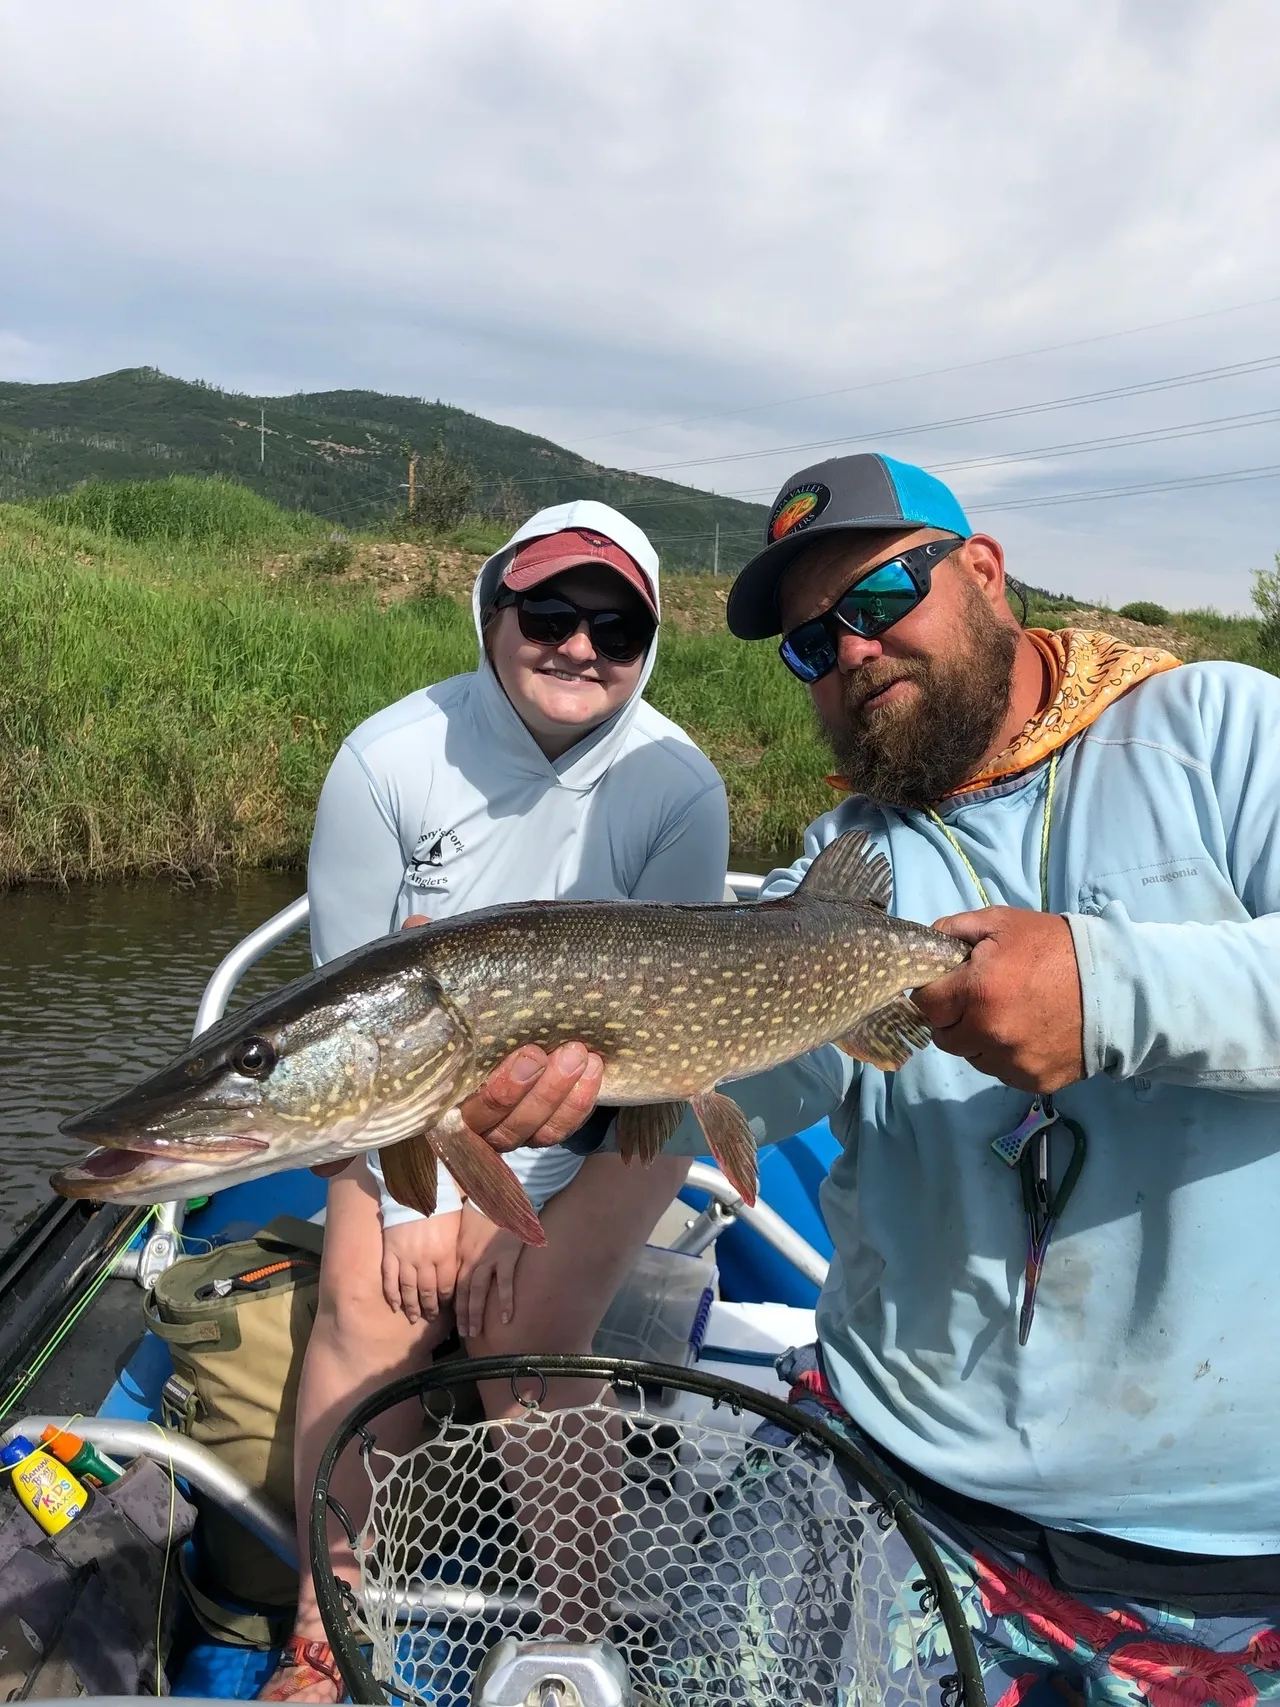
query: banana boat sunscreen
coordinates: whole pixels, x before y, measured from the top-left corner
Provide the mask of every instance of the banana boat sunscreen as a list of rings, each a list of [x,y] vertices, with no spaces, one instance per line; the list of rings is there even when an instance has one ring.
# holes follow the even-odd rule
[[[91,1498],[83,1484],[56,1457],[37,1447],[26,1436],[16,1435],[0,1449],[0,1468],[10,1471],[15,1494],[21,1503],[48,1534],[55,1535],[67,1528],[87,1507]]]

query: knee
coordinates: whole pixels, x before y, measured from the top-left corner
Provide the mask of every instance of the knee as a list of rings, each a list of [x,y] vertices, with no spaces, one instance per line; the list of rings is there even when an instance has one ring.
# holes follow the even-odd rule
[[[591,1355],[592,1333],[575,1334],[558,1325],[545,1324],[545,1331],[531,1331],[529,1325],[515,1321],[505,1324],[499,1319],[493,1322],[488,1315],[480,1334],[466,1341],[466,1352],[472,1359],[517,1355]]]
[[[322,1286],[318,1300],[313,1333],[345,1355],[358,1356],[362,1349],[379,1344],[388,1337],[404,1331],[404,1317],[389,1307],[381,1289],[380,1277],[351,1274],[338,1286]]]

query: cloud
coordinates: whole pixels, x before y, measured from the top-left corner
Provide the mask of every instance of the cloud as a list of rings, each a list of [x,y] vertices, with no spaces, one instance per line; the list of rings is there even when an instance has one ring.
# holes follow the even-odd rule
[[[1278,304],[1038,356],[741,415],[743,407],[1061,343],[1275,295],[1279,133],[1263,0],[1148,5],[1104,0],[1029,9],[1010,0],[907,0],[892,7],[827,0],[729,0],[600,7],[569,0],[305,0],[134,1],[127,9],[48,0],[5,12],[0,94],[9,272],[0,368],[12,378],[69,377],[139,361],[253,390],[358,384],[451,400],[630,466],[748,452],[949,419],[1280,353]],[[1015,546],[1028,578],[1092,593],[1241,606],[1249,572],[1280,546],[1280,480],[984,517]],[[1264,374],[998,423],[918,430],[885,447],[932,463],[1136,432],[1266,408],[1275,376]],[[956,472],[956,486],[973,505],[1280,463],[1278,430],[1267,424],[1151,445]],[[745,463],[702,463],[679,476],[723,490],[769,489],[797,463],[786,449]]]

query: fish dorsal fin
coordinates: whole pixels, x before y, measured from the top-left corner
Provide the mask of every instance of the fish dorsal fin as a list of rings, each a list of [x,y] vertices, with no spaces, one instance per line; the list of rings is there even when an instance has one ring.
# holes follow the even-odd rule
[[[884,855],[877,851],[864,831],[847,832],[825,847],[812,862],[795,893],[798,900],[827,900],[861,904],[887,911],[892,893],[892,879],[889,865]]]

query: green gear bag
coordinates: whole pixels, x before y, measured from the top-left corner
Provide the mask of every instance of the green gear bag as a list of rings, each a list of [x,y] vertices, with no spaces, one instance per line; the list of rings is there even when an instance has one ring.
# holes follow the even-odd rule
[[[298,1387],[304,1353],[316,1313],[323,1228],[313,1223],[281,1215],[252,1238],[179,1260],[156,1280],[143,1305],[149,1328],[170,1347],[175,1375],[166,1383],[162,1402],[166,1422],[211,1450],[289,1520],[294,1517],[293,1460]],[[220,1589],[257,1613],[218,1607],[216,1635],[254,1647],[270,1647],[290,1627],[297,1596],[297,1573],[211,1501],[201,1501],[200,1534],[215,1596]],[[201,1622],[211,1629],[212,1603],[191,1584],[191,1601]]]

